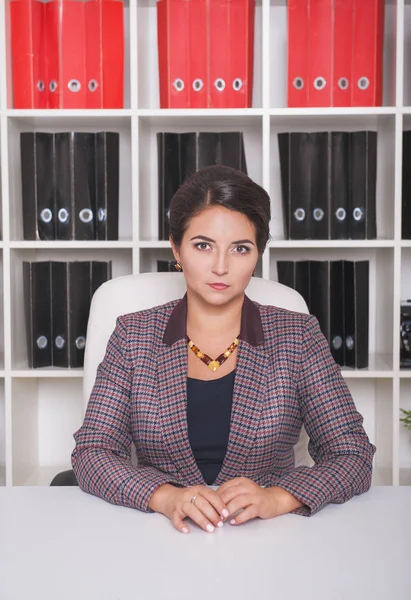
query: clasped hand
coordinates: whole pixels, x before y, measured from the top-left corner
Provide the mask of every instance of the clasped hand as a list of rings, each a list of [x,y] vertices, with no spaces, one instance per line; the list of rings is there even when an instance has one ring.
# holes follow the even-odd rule
[[[212,533],[216,527],[222,527],[225,521],[229,521],[231,525],[238,525],[257,517],[267,519],[284,514],[295,508],[296,498],[282,488],[278,487],[262,488],[251,480],[243,477],[239,477],[228,481],[223,484],[215,491],[208,487],[199,485],[186,488],[178,488],[167,484],[158,489],[152,498],[150,505],[152,509],[163,514],[169,518],[176,529],[183,533],[189,533],[189,528],[184,519],[188,517],[190,519],[206,531]],[[237,511],[242,511],[237,515]]]

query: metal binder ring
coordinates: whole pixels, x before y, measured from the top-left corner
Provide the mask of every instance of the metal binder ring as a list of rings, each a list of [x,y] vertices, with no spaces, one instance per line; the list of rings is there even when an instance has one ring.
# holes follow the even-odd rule
[[[293,87],[299,90],[303,89],[304,85],[304,79],[300,77],[296,77],[293,81]]]
[[[92,221],[93,217],[93,213],[91,209],[85,208],[86,209],[82,209],[79,213],[79,216],[80,220],[84,223],[88,223]]]
[[[45,223],[47,223],[51,222],[52,218],[52,213],[51,209],[47,208],[44,208],[40,213],[40,220],[44,222]]]
[[[341,207],[337,209],[335,213],[336,218],[340,221],[344,221],[346,217],[346,210],[343,208]]]
[[[107,213],[106,209],[102,208],[99,208],[98,211],[98,221],[101,222],[105,222],[107,219]]]
[[[70,91],[75,93],[79,92],[81,88],[81,84],[79,80],[73,79],[71,79],[68,83],[68,87]]]
[[[55,345],[58,349],[62,349],[65,345],[65,341],[63,337],[61,336],[57,336],[55,339]]]
[[[45,84],[43,80],[39,80],[37,83],[37,87],[38,91],[43,92],[45,89]]]
[[[332,341],[332,345],[333,349],[338,350],[342,347],[343,341],[341,336],[334,336],[333,340]]]
[[[91,79],[88,84],[88,87],[89,91],[94,92],[98,87],[98,83],[95,79]]]
[[[354,347],[354,340],[352,336],[347,336],[345,341],[346,347],[348,350],[352,350]]]
[[[313,84],[316,89],[319,90],[323,89],[326,85],[326,79],[323,77],[318,77],[314,80],[314,84]]]
[[[233,89],[236,91],[240,91],[243,86],[243,83],[241,79],[239,78],[235,78],[233,82]]]
[[[82,350],[85,348],[86,340],[84,336],[78,336],[75,341],[75,345],[77,349]]]
[[[36,343],[37,347],[42,350],[46,348],[48,344],[48,341],[46,336],[42,335],[37,338]]]
[[[342,90],[346,90],[349,86],[349,82],[347,78],[343,77],[341,77],[338,81],[338,87]]]
[[[56,81],[55,80],[51,80],[49,84],[49,88],[50,92],[54,93],[57,89],[58,85]]]
[[[204,86],[203,80],[198,78],[194,80],[192,86],[194,90],[194,91],[199,92]]]
[[[61,223],[65,223],[68,221],[69,217],[69,213],[66,208],[61,208],[58,212],[58,219]]]
[[[361,221],[364,217],[364,212],[361,208],[357,207],[353,210],[353,216],[354,220],[359,221]]]
[[[176,78],[173,83],[173,87],[177,90],[175,91],[181,92],[184,88],[184,81],[180,78]]]
[[[218,91],[222,91],[224,90],[226,85],[224,80],[221,78],[217,78],[214,82],[214,86]]]
[[[366,77],[365,76],[360,78],[359,77],[358,84],[359,89],[364,90],[365,90],[369,87],[370,83],[370,80]]]
[[[316,221],[320,221],[323,219],[324,215],[324,211],[320,208],[315,208],[313,212],[313,216]]]
[[[297,208],[294,212],[294,216],[296,220],[301,222],[302,221],[305,219],[306,214],[304,209],[302,208]]]

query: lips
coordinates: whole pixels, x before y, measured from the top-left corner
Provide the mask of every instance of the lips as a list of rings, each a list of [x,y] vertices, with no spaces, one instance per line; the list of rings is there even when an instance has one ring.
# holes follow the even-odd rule
[[[226,289],[231,286],[229,286],[225,284],[219,283],[216,282],[216,283],[207,284],[213,289],[221,291]]]

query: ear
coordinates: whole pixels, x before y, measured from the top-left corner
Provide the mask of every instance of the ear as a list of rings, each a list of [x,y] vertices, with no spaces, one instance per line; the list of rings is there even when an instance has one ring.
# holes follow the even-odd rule
[[[180,259],[180,254],[171,236],[170,235],[169,239],[174,257],[176,261],[179,261]]]

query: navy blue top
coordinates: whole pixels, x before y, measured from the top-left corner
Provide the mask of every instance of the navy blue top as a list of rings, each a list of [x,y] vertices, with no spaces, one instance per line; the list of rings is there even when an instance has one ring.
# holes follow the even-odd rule
[[[229,436],[235,369],[223,377],[208,381],[187,377],[187,417],[189,441],[198,466],[207,484],[212,485],[218,476],[226,453]]]

